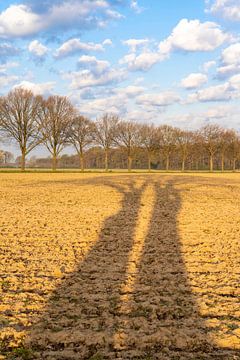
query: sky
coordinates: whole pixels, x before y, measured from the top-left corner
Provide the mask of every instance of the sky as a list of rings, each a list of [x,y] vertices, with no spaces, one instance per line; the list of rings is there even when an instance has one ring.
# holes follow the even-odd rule
[[[80,113],[94,120],[106,112],[116,113],[122,118],[146,123],[167,124],[191,130],[209,123],[215,123],[228,128],[240,129],[240,0],[102,0],[1,0],[0,5],[0,95],[5,95],[12,89],[19,86],[31,89],[34,93],[46,96],[53,94],[68,96]],[[6,144],[1,147],[13,149],[12,145]],[[42,149],[34,153],[48,154]]]

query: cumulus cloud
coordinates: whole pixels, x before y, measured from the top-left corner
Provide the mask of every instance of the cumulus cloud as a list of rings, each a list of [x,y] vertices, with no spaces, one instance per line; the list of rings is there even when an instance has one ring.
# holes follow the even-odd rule
[[[139,47],[145,47],[149,44],[150,40],[148,39],[129,39],[127,40],[122,41],[122,43],[130,48],[130,52],[131,52],[135,53]]]
[[[221,29],[219,25],[213,22],[206,22],[202,23],[198,20],[192,20],[182,19],[173,30],[171,35],[166,39],[159,44],[159,51],[163,54],[168,55],[175,50],[179,50],[188,52],[205,51],[212,51],[222,45],[225,41],[230,40],[230,35],[226,33]]]
[[[7,62],[3,64],[0,64],[0,73],[6,73],[9,69],[17,67],[20,65],[18,62]]]
[[[55,57],[59,59],[59,58],[63,58],[72,55],[83,52],[87,53],[89,52],[104,51],[104,49],[103,44],[99,44],[91,42],[85,43],[86,42],[81,42],[79,38],[75,38],[69,40],[65,42],[56,50]]]
[[[223,17],[232,21],[240,21],[240,5],[239,0],[217,0],[209,1],[210,0],[206,1],[207,5],[207,11],[213,14],[219,15]]]
[[[141,105],[142,106],[161,107],[171,105],[180,101],[180,97],[174,92],[168,91],[157,94],[156,93],[152,94],[146,94],[142,95],[137,98],[137,104]]]
[[[10,75],[6,74],[4,71],[0,73],[0,87],[3,88],[7,87],[13,84],[17,81],[18,81],[19,77],[15,75]]]
[[[239,72],[240,70],[240,43],[235,43],[226,48],[222,51],[221,60],[221,64],[218,68],[217,71],[218,77],[222,78],[233,75],[234,74]]]
[[[119,88],[114,91],[117,95],[125,96],[127,98],[136,98],[134,97],[138,96],[144,92],[145,88],[141,86],[131,85],[128,86],[123,88]]]
[[[152,66],[161,61],[165,59],[166,58],[157,52],[147,51],[145,51],[139,54],[132,53],[128,54],[121,59],[120,59],[119,63],[122,65],[127,65],[128,70],[133,71],[145,71],[149,70]]]
[[[207,73],[211,68],[216,66],[216,61],[212,60],[213,61],[208,61],[203,64],[202,69],[203,71]]]
[[[213,22],[206,22],[202,23],[198,20],[192,20],[182,19],[173,30],[169,37],[159,43],[158,49],[154,50],[150,50],[148,46],[151,40],[147,39],[130,39],[122,42],[130,48],[130,53],[124,56],[119,62],[121,64],[127,65],[129,71],[147,71],[155,64],[168,58],[172,52],[177,51],[191,52],[208,51],[212,51],[221,46],[224,42],[232,40],[232,36],[224,32],[219,25]]]
[[[99,60],[96,58],[97,57],[84,55],[79,58],[78,63],[77,63],[79,68],[87,68],[92,72],[97,75],[103,74],[105,72],[110,69],[110,64],[108,61],[100,60]]]
[[[35,57],[40,58],[44,58],[48,51],[48,48],[41,43],[37,40],[35,40],[31,42],[28,47],[29,52]]]
[[[105,39],[102,44],[104,46],[112,46],[113,44],[112,40],[110,39]]]
[[[35,83],[27,81],[23,81],[13,87],[16,88],[22,88],[30,90],[36,95],[48,95],[52,93],[54,89],[55,83],[53,82],[39,83]]]
[[[200,87],[208,81],[208,79],[207,75],[200,73],[193,73],[189,75],[186,78],[182,79],[181,84],[181,86],[185,88],[186,89],[195,89]]]
[[[190,95],[189,95],[188,99],[189,103],[200,101],[198,102],[211,102],[224,101],[228,101],[234,98],[235,94],[232,90],[230,85],[228,82],[223,84],[209,87],[198,91]]]
[[[232,89],[238,91],[239,93],[240,89],[240,74],[239,74],[232,76],[229,80],[229,84]]]
[[[74,72],[71,72],[63,74],[63,78],[71,81],[70,88],[74,90],[75,89],[82,89],[90,87],[103,86],[111,85],[122,82],[127,78],[127,74],[125,70],[121,69],[114,69],[110,67],[101,73],[97,73],[96,71],[87,70],[83,70]]]
[[[177,126],[184,129],[195,130],[204,125],[208,123],[217,123],[227,128],[231,128],[234,126],[239,127],[239,119],[237,114],[239,113],[239,108],[233,105],[227,104],[212,106],[203,111],[199,112],[200,111],[194,111],[182,114],[177,113],[173,115],[165,117],[164,121],[174,126]]]
[[[91,117],[96,117],[100,114],[105,112],[109,112],[121,115],[125,114],[127,112],[128,100],[125,96],[120,96],[114,95],[106,97],[96,98],[92,100],[88,101],[82,101],[81,96],[76,96],[76,92],[74,92],[73,97],[71,95],[71,99],[75,102],[76,106],[79,106],[81,113],[83,113]]]
[[[0,13],[0,37],[7,38],[15,38],[32,36],[45,31],[51,31],[56,32],[60,29],[64,29],[64,31],[71,29],[77,29],[81,30],[86,29],[104,26],[109,20],[121,18],[121,16],[114,8],[114,3],[106,0],[70,0],[46,1],[42,4],[37,5],[36,1],[24,1],[20,4],[15,4],[8,7]]]

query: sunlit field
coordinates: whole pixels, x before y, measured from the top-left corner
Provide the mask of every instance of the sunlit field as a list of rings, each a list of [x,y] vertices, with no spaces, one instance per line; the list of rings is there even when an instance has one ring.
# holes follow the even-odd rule
[[[240,359],[240,174],[156,174],[134,174],[25,173],[0,173],[0,359],[40,359],[44,360],[91,359],[143,359],[147,360],[188,359]]]

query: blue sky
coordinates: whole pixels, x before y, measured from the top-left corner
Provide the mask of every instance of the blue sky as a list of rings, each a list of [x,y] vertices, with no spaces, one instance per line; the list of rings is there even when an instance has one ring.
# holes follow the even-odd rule
[[[119,114],[122,118],[158,124],[166,123],[186,129],[194,129],[209,122],[240,130],[239,104],[240,78],[240,0],[180,0],[157,1],[151,0],[41,0],[8,0],[0,2],[0,74],[1,96],[17,86],[26,87],[45,96],[52,94],[67,95],[79,110],[83,114],[93,119],[107,111]]]

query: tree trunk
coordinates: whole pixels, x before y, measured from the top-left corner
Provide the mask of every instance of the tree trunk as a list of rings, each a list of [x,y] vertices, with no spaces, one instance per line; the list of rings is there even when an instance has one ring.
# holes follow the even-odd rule
[[[213,156],[214,155],[210,154],[210,161],[209,159],[210,165],[209,163],[210,168],[210,172],[213,172]]]
[[[233,161],[233,172],[237,171],[236,170],[236,158],[234,158]]]
[[[151,155],[152,154],[148,153],[148,171],[151,172]]]
[[[25,171],[26,157],[26,151],[24,150],[22,150],[21,161],[21,171]]]
[[[81,171],[84,172],[84,159],[83,152],[80,152],[79,157],[79,163]]]
[[[182,162],[182,172],[186,171],[185,170],[185,157],[183,157]]]
[[[56,171],[57,167],[57,156],[55,152],[52,157],[52,171]]]
[[[132,159],[131,155],[128,155],[128,172],[131,172],[132,168]]]
[[[108,149],[105,149],[105,171],[108,172]]]
[[[224,172],[225,158],[224,153],[222,153],[221,158],[221,171]]]
[[[168,173],[169,169],[169,155],[167,155],[166,160],[166,170]]]

